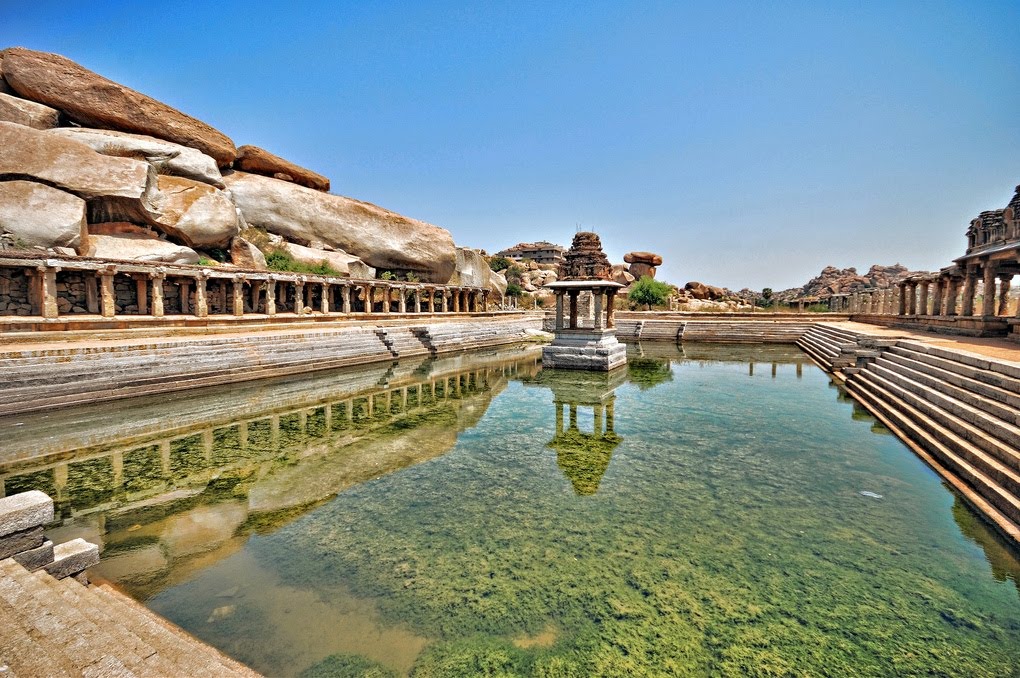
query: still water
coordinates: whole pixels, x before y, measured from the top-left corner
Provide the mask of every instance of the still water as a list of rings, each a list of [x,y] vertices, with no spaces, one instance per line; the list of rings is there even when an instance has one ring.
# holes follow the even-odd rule
[[[0,474],[6,494],[38,488],[57,498],[60,521],[50,532],[58,540],[81,536],[103,545],[102,561],[93,578],[109,580],[195,635],[271,676],[644,675],[1015,675],[1020,659],[1019,555],[1003,542],[895,438],[846,398],[793,346],[631,345],[628,366],[607,375],[542,370],[534,347],[376,366],[0,420]]]

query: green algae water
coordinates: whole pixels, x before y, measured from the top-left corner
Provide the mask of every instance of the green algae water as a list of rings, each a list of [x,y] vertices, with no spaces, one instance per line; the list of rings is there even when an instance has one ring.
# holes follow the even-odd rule
[[[97,576],[107,578],[187,630],[269,676],[531,676],[1016,675],[1020,660],[1020,561],[1015,550],[1001,540],[901,443],[850,401],[793,346],[640,345],[630,347],[629,365],[608,375],[542,370],[533,348],[373,367],[0,422],[9,436],[0,470],[6,493],[38,487],[57,497],[62,521],[50,534],[87,537],[104,545]]]

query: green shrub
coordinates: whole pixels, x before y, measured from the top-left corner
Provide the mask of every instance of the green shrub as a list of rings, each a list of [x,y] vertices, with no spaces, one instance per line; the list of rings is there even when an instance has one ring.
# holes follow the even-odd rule
[[[309,264],[297,261],[287,252],[278,249],[274,249],[266,254],[267,267],[271,270],[285,272],[303,273],[330,276],[344,276],[341,272],[333,268],[324,260],[316,264]]]
[[[631,288],[628,294],[628,300],[639,305],[644,303],[649,311],[653,305],[663,305],[668,299],[672,289],[668,284],[655,280],[649,276],[642,276],[639,280],[632,284]]]

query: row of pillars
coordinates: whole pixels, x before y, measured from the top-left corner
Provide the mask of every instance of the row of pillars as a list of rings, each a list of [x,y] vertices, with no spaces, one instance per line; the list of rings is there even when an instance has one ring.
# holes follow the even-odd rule
[[[250,279],[242,273],[228,278],[214,278],[232,287],[230,308],[233,316],[243,316],[245,306],[245,284],[248,288],[250,309],[263,307],[266,315],[276,315],[278,295],[290,295],[296,314],[304,310],[350,314],[355,287],[362,291],[365,312],[371,312],[375,303],[381,300],[381,312],[390,313],[396,291],[397,313],[432,313],[487,312],[489,289],[420,285],[404,285],[382,282],[333,283],[308,281],[302,278],[294,280]],[[114,278],[119,272],[112,265],[85,277],[86,304],[91,312],[97,312],[110,319],[116,315],[116,297]],[[148,273],[130,273],[136,284],[136,302],[139,315],[165,316],[164,282],[168,273],[158,270]],[[58,318],[57,274],[62,270],[59,266],[40,266],[31,270],[33,304],[45,318]],[[200,273],[194,276],[173,276],[179,289],[181,314],[207,318],[210,308],[208,283],[210,276]],[[312,308],[313,286],[320,287],[319,308]],[[192,284],[194,288],[194,303],[192,308],[191,298]]]
[[[933,281],[911,280],[900,282],[896,288],[857,293],[836,300],[832,310],[843,310],[858,314],[956,316],[970,317],[976,314],[985,317],[1006,316],[1013,272],[999,274],[996,262],[983,262],[968,266],[963,277],[946,274],[941,275]],[[975,309],[977,286],[979,278],[983,283],[984,292],[980,309]],[[1016,314],[1020,318],[1020,305]]]
[[[590,404],[593,412],[593,432],[596,436],[614,432],[614,406],[615,396],[605,402]],[[556,434],[558,436],[566,433],[570,430],[579,430],[577,416],[578,402],[567,402],[555,400]],[[566,425],[564,419],[564,406],[568,411],[568,419]]]
[[[556,304],[555,330],[574,329],[582,329],[579,320],[579,307],[578,300],[581,293],[592,295],[594,308],[594,322],[593,329],[598,330],[606,329],[615,327],[614,318],[614,300],[616,293],[616,288],[610,288],[604,291],[600,288],[593,291],[579,289],[555,290]],[[566,295],[567,303],[563,302]],[[565,309],[568,314],[565,318]]]

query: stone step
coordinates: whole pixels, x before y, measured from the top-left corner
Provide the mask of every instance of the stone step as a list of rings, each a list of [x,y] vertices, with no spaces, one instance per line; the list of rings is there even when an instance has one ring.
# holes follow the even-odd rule
[[[1020,452],[1013,441],[1018,432],[1016,428],[959,401],[933,390],[895,370],[881,364],[869,365],[869,373],[879,378],[892,390],[893,385],[907,394],[900,396],[930,417],[939,421],[959,436],[992,455],[1004,465],[1020,473]],[[1020,494],[1020,476],[1016,476],[1016,486],[1011,490]]]
[[[831,371],[832,367],[832,356],[827,354],[820,353],[814,346],[808,343],[804,343],[798,342],[797,344],[814,362],[827,371]]]
[[[80,672],[68,661],[50,639],[37,633],[33,634],[21,624],[24,609],[11,605],[4,596],[0,594],[0,640],[0,662],[8,667],[8,675],[31,677],[52,676],[56,678],[79,676]],[[4,573],[0,573],[4,577],[11,576]]]
[[[990,360],[985,358],[947,350],[915,342],[899,341],[895,346],[889,349],[892,353],[905,356],[910,358],[1013,393],[1020,394],[1020,365]]]
[[[842,347],[815,337],[808,333],[798,339],[798,345],[808,345],[815,349],[818,353],[834,358],[839,356],[842,352]]]
[[[955,450],[970,447],[972,453],[983,454],[883,386],[865,370],[847,380],[847,388],[864,403],[881,415],[891,428],[904,438],[914,443],[915,448],[934,459],[933,467],[945,478],[964,492],[994,524],[1014,539],[1020,540],[1020,501]]]

